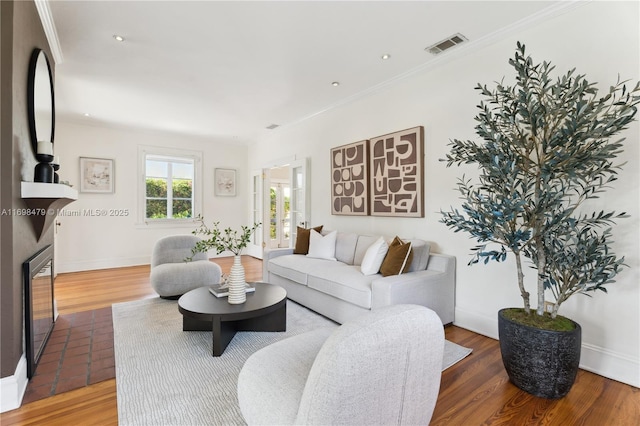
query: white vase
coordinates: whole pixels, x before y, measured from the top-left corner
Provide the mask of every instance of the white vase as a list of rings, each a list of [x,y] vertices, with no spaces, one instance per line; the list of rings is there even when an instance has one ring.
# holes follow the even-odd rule
[[[243,304],[246,300],[246,289],[245,272],[241,262],[241,256],[239,255],[234,256],[234,261],[230,271],[228,282],[228,303],[233,304]]]

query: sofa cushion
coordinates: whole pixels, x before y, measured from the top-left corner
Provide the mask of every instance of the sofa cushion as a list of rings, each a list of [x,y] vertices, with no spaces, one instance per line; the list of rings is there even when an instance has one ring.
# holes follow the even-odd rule
[[[396,236],[390,245],[386,256],[380,268],[380,272],[384,276],[398,275],[407,271],[413,259],[413,252],[411,248],[412,243],[408,242],[406,243]]]
[[[360,270],[365,275],[370,275],[378,273],[388,251],[388,245],[383,237],[379,237],[367,250],[361,264]]]
[[[415,239],[411,240],[407,240],[412,243],[413,259],[409,267],[408,272],[420,271],[426,269],[428,264],[430,251],[430,245],[423,240]]]
[[[375,236],[359,235],[356,247],[353,264],[360,266],[361,264],[367,249],[379,238],[379,236]]]
[[[310,233],[311,229],[315,229],[318,233],[322,231],[323,225],[312,228],[305,228],[297,227],[296,236],[296,241],[294,250],[294,254],[307,254],[308,252],[310,240]]]
[[[336,261],[335,255],[337,231],[334,231],[324,236],[315,230],[311,230],[310,235],[309,251],[306,256],[309,257]]]
[[[353,265],[357,241],[358,241],[358,235],[355,233],[348,233],[338,232],[336,239],[336,243],[335,256],[337,260],[349,265]]]
[[[290,280],[299,284],[307,285],[307,278],[308,272],[315,263],[320,262],[331,262],[331,264],[335,264],[337,262],[329,261],[324,261],[317,259],[307,257],[303,255],[293,255],[286,255],[273,258],[268,263],[268,271],[274,274]]]
[[[349,265],[339,262],[335,262],[330,265],[315,264],[308,272],[307,286],[321,292],[353,304],[367,309],[371,309],[371,282],[381,276],[379,275],[363,275],[360,270],[359,266]]]

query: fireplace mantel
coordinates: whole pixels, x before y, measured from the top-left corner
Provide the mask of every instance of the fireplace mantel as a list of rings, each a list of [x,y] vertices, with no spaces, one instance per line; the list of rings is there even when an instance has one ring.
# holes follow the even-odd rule
[[[62,184],[31,182],[21,182],[21,196],[25,201],[28,207],[29,211],[25,212],[30,218],[38,239],[49,229],[55,218],[61,209],[78,198],[78,191],[67,185]]]

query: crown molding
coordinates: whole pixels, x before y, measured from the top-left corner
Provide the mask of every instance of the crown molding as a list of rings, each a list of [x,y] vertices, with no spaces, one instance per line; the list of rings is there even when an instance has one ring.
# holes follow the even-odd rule
[[[54,21],[51,12],[48,0],[34,0],[39,16],[53,56],[55,63],[59,64],[63,62],[63,55]]]
[[[414,75],[428,71],[461,57],[473,50],[478,50],[502,40],[507,36],[518,32],[544,21],[568,12],[578,7],[591,2],[593,0],[565,0],[554,4],[542,10],[475,40],[469,40],[437,56],[433,59],[423,64],[362,91],[342,99],[319,110],[291,122],[281,124],[279,128],[289,127],[310,119],[341,106],[348,104],[378,92],[389,86],[393,85]]]

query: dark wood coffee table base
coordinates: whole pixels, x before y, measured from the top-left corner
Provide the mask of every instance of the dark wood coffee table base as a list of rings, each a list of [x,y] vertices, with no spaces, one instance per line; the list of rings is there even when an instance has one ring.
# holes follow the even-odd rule
[[[257,284],[255,293],[247,295],[248,303],[241,305],[229,305],[226,297],[218,299],[209,293],[207,287],[190,291],[179,300],[179,310],[183,315],[183,331],[211,331],[213,342],[213,356],[221,356],[228,345],[238,331],[282,332],[286,330],[286,292],[282,288],[265,284]],[[195,309],[188,301],[194,301],[199,299],[198,305],[204,300],[210,302],[210,309]],[[265,299],[266,306],[254,306],[256,301],[248,299]],[[282,297],[278,294],[265,294],[264,290],[270,290],[266,293],[274,293],[275,288],[282,292]],[[274,297],[277,302],[270,304]]]

